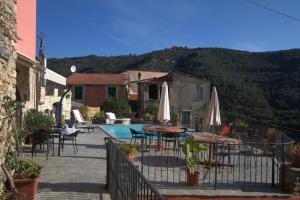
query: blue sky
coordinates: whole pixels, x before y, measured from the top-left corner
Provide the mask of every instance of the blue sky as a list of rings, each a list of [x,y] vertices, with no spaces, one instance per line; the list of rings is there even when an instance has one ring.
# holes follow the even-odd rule
[[[93,54],[103,56],[131,54],[139,54],[175,46],[200,47],[221,47],[252,51],[268,51],[295,48],[300,48],[300,22],[281,16],[249,3],[244,0],[37,0],[37,34],[41,32],[46,33],[45,44],[46,54],[50,57],[64,57],[83,56]],[[255,0],[254,1],[285,13],[300,19],[300,0]]]

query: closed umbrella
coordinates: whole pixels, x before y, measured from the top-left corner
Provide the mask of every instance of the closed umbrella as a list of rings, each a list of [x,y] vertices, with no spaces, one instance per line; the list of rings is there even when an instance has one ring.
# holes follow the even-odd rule
[[[170,119],[170,114],[169,101],[168,90],[168,86],[166,82],[163,82],[162,87],[160,102],[158,113],[158,121],[159,121],[163,124],[169,121]]]
[[[219,103],[217,91],[215,86],[214,85],[212,92],[209,107],[207,115],[206,120],[205,119],[207,125],[213,126],[217,125],[221,125],[221,119],[220,114]]]

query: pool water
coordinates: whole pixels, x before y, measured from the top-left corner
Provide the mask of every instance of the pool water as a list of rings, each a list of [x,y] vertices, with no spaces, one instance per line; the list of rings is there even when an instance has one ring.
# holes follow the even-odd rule
[[[144,126],[145,125],[100,125],[100,128],[104,130],[106,132],[112,137],[118,139],[131,138],[131,134],[130,129],[131,128],[137,131],[142,131]]]

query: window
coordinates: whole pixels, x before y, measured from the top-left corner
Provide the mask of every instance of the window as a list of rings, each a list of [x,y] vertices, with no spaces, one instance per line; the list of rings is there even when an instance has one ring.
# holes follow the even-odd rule
[[[187,126],[191,125],[190,124],[190,120],[191,112],[189,111],[182,111],[181,116],[181,124]]]
[[[203,87],[199,86],[197,88],[196,96],[197,94],[196,99],[199,100],[203,100],[204,98],[204,96]]]
[[[81,86],[75,86],[74,91],[74,99],[77,100],[83,100],[83,87]]]
[[[149,93],[149,99],[158,99],[159,98],[159,94],[157,85],[151,84],[153,85],[149,85],[148,89]]]
[[[116,97],[117,95],[117,88],[115,87],[107,87],[107,96]]]

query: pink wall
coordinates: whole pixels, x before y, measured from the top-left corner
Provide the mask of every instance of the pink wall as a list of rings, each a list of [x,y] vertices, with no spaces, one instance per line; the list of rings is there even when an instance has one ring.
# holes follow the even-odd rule
[[[36,52],[36,0],[17,0],[17,35],[21,39],[17,41],[17,51],[22,54],[35,60]]]

